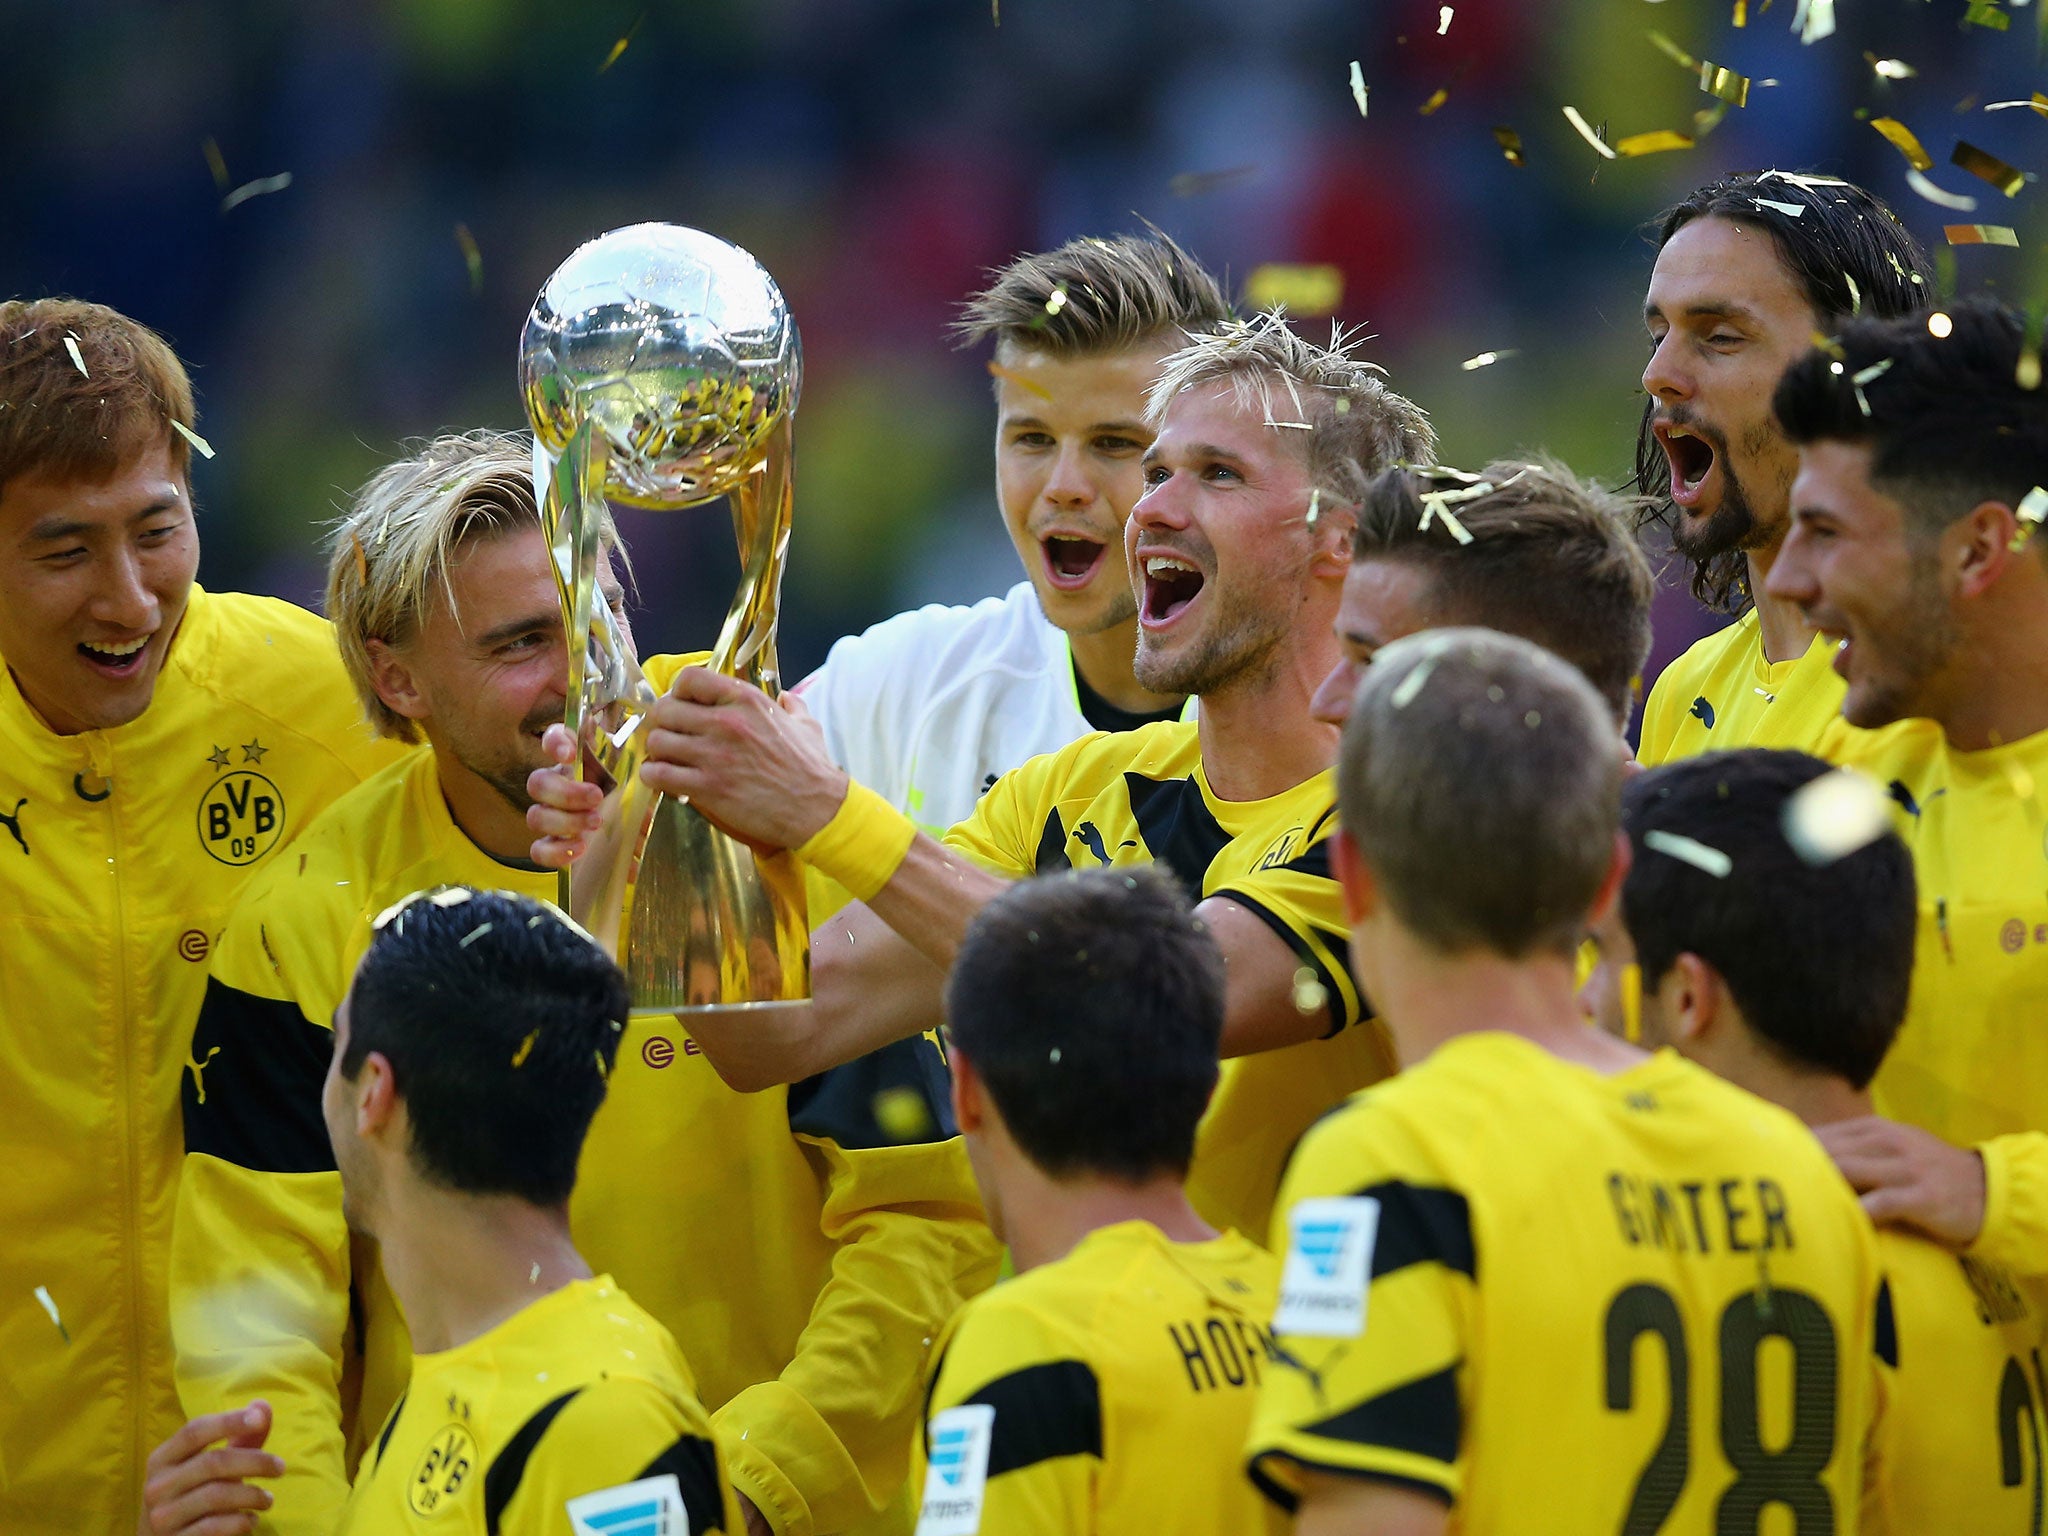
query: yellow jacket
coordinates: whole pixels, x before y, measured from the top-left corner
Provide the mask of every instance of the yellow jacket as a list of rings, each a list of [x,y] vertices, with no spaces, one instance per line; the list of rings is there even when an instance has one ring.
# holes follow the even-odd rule
[[[751,1096],[731,1092],[673,1023],[632,1022],[582,1160],[571,1224],[581,1251],[674,1334],[694,1372],[735,1482],[782,1532],[909,1529],[904,1483],[928,1350],[961,1300],[992,1283],[998,1258],[962,1151],[945,1121],[943,1069],[934,1046],[920,1037],[810,1082]],[[404,1387],[409,1362],[404,1324],[372,1263],[352,1252],[318,1106],[332,1014],[382,908],[423,886],[460,881],[552,896],[555,877],[493,862],[452,821],[425,752],[340,801],[241,902],[219,948],[194,1047],[208,1065],[186,1079],[187,1163],[175,1227],[172,1304],[182,1402],[195,1415],[266,1395],[277,1414],[269,1444],[290,1466],[264,1530],[298,1536],[331,1531],[354,1463]],[[680,663],[648,665],[661,687]]]
[[[213,945],[240,891],[321,808],[403,750],[375,740],[365,725],[324,619],[270,598],[206,593],[196,587],[146,713],[124,727],[61,737],[51,732],[0,667],[0,1170],[0,1530],[11,1536],[133,1531],[145,1455],[178,1422],[166,1325],[165,1278],[180,1145],[176,1088]]]

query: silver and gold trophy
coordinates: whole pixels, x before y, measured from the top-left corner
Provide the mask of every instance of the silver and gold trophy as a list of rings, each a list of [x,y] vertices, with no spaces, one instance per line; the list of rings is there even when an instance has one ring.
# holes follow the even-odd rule
[[[604,788],[600,827],[582,857],[562,877],[562,905],[625,967],[637,1016],[796,1005],[810,996],[808,929],[801,869],[789,851],[762,853],[720,831],[688,803],[653,793],[641,780],[648,710],[657,698],[597,585],[606,499],[642,509],[681,510],[728,498],[744,573],[708,666],[777,694],[780,688],[775,642],[779,592],[792,510],[792,424],[802,376],[798,330],[773,279],[749,253],[707,234],[673,225],[643,224],[613,231],[578,248],[545,283],[527,320],[519,352],[522,393],[535,437],[535,480],[570,643],[566,723],[582,744],[577,773]]]

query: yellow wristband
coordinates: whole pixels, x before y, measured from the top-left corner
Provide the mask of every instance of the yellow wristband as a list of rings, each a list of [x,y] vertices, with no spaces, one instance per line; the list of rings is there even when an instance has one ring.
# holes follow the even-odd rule
[[[918,832],[914,824],[875,792],[851,780],[847,794],[831,820],[796,851],[799,858],[847,889],[856,898],[867,902],[886,885],[902,864]]]

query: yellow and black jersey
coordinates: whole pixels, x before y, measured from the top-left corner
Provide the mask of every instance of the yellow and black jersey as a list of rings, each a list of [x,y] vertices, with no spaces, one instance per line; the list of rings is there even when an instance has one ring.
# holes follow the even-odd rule
[[[1272,1340],[1264,1322],[1272,1310],[1279,1268],[1271,1256],[1233,1232],[1202,1243],[1174,1243],[1148,1222],[1132,1220],[1091,1232],[1070,1252],[968,1303],[947,1331],[927,1404],[920,1536],[1065,1536],[1150,1530],[1182,1536],[1242,1536],[1286,1528],[1243,1477],[1239,1458],[1260,1383],[1271,1368]]]
[[[1896,1322],[1896,1347],[1887,1368],[1881,1457],[1889,1530],[1903,1533],[1955,1531],[1977,1536],[2033,1536],[2043,1501],[2043,1436],[2048,1434],[2047,1289],[1994,1264],[1956,1254],[1906,1233],[1883,1231],[1878,1240]]]
[[[807,1082],[750,1096],[729,1091],[678,1024],[633,1020],[583,1154],[570,1219],[581,1252],[614,1275],[680,1342],[725,1438],[731,1476],[781,1531],[906,1530],[913,1515],[905,1477],[930,1343],[961,1300],[993,1281],[998,1255],[950,1117],[937,1047],[919,1036]],[[455,881],[552,897],[555,876],[494,863],[451,820],[429,753],[340,801],[251,892],[222,936],[184,1087],[188,1158],[178,1201],[172,1291],[180,1395],[192,1415],[267,1396],[276,1411],[271,1445],[288,1463],[267,1527],[286,1536],[330,1531],[364,1442],[405,1385],[409,1350],[402,1320],[369,1255],[352,1251],[319,1106],[333,1011],[384,907],[423,887]],[[646,668],[662,687],[680,662]]]
[[[1432,1494],[1454,1508],[1455,1529],[1493,1533],[1754,1531],[1772,1506],[1788,1530],[1857,1530],[1878,1390],[1880,1283],[1873,1234],[1854,1198],[1808,1131],[1789,1115],[1666,1052],[1611,1078],[1563,1061],[1515,1034],[1461,1035],[1397,1077],[1364,1092],[1309,1133],[1289,1169],[1274,1230],[1286,1255],[1274,1325],[1281,1358],[1267,1377],[1249,1447],[1253,1478],[1277,1501],[1292,1508],[1304,1468],[1386,1479]]]
[[[984,795],[974,816],[947,835],[947,846],[1000,875],[1013,879],[1072,867],[1157,862],[1171,870],[1193,900],[1222,896],[1245,907],[1265,922],[1298,957],[1311,1011],[1328,1007],[1331,1037],[1227,1064],[1201,1134],[1188,1181],[1190,1197],[1211,1224],[1262,1234],[1287,1153],[1303,1130],[1350,1092],[1390,1072],[1392,1059],[1377,1029],[1349,1030],[1369,1013],[1348,965],[1348,934],[1339,890],[1330,869],[1327,840],[1336,827],[1333,771],[1324,771],[1276,796],[1248,803],[1217,798],[1203,773],[1197,721],[1155,723],[1131,732],[1092,735],[1007,773]]]
[[[1648,767],[1713,751],[1750,747],[1795,749],[1831,757],[1822,747],[1829,737],[1854,730],[1839,719],[1847,684],[1831,666],[1837,643],[1817,635],[1802,655],[1774,664],[1764,656],[1758,613],[1755,609],[1691,646],[1659,674],[1643,711],[1638,758]]]
[[[745,1529],[690,1373],[670,1334],[602,1276],[570,1283],[532,1303],[481,1336],[447,1350],[415,1357],[410,1387],[367,1453],[335,1536],[405,1536],[413,1532],[466,1536],[656,1536],[738,1536]]]
[[[0,1375],[0,1531],[130,1532],[147,1454],[179,1424],[164,1294],[180,1151],[176,1088],[214,945],[244,885],[279,860],[316,812],[405,749],[370,734],[325,620],[283,601],[194,588],[145,713],[119,728],[56,735],[0,666],[0,1029],[0,1296]]]

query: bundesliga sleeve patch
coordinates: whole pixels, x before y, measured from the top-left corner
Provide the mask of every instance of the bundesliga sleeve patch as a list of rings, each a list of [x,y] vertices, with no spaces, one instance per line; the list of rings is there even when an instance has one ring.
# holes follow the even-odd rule
[[[692,1536],[687,1511],[677,1475],[669,1473],[583,1495],[565,1503],[573,1536]]]
[[[1367,1293],[1381,1205],[1375,1197],[1356,1197],[1304,1199],[1290,1211],[1290,1237],[1273,1325],[1274,1332],[1304,1337],[1351,1338],[1361,1336],[1365,1330]]]
[[[981,1518],[996,1409],[990,1404],[969,1404],[943,1411],[931,1420],[929,1462],[916,1536],[976,1536]]]

